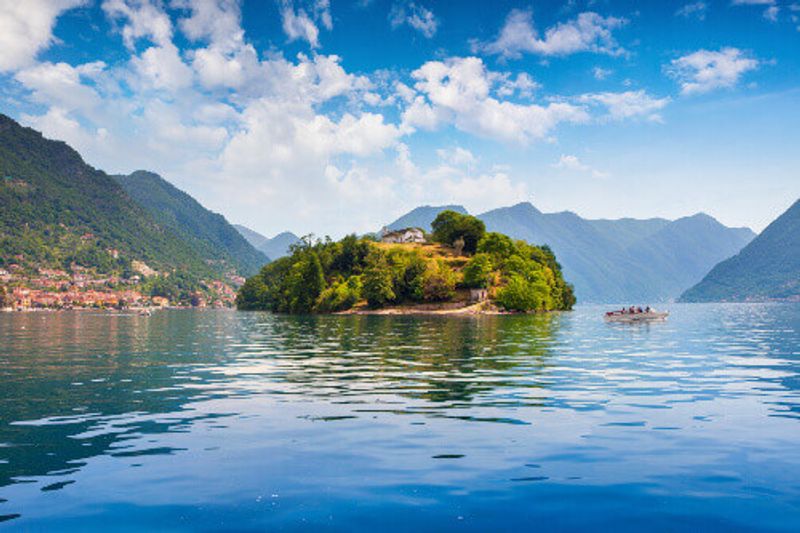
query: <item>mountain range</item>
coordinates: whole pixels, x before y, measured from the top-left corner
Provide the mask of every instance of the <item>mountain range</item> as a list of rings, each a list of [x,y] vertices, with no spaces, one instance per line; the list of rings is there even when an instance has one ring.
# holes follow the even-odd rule
[[[253,230],[242,225],[234,224],[233,227],[255,248],[263,253],[270,260],[274,260],[285,256],[290,253],[290,247],[300,241],[299,237],[289,231],[280,233],[273,238],[269,238]]]
[[[7,116],[0,114],[0,221],[0,267],[15,264],[33,269],[44,267],[69,268],[73,265],[105,272],[114,272],[129,268],[133,261],[138,261],[157,271],[176,271],[196,279],[210,278],[224,279],[231,274],[250,275],[268,260],[250,245],[222,216],[211,212],[155,174],[144,172],[114,177],[85,163],[79,154],[65,143],[44,138],[39,132],[22,126]]]
[[[697,284],[685,292],[680,299],[686,302],[729,301],[800,300],[800,200],[796,200],[792,206],[774,221],[736,255],[718,264]]]
[[[604,303],[657,302],[674,300],[685,290],[699,281],[716,263],[735,254],[755,236],[748,228],[728,228],[706,214],[699,214],[674,220],[657,218],[641,220],[627,218],[616,220],[587,220],[572,212],[544,213],[526,202],[475,215],[485,223],[488,231],[495,231],[536,244],[549,244],[563,266],[565,278],[574,284],[578,301]],[[390,230],[413,225],[430,231],[430,224],[438,213],[446,209],[467,212],[462,206],[425,206],[415,209],[387,226]]]

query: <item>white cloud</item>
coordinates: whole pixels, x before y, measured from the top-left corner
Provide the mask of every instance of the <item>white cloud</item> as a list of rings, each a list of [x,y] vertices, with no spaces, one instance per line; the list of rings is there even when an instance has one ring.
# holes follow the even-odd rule
[[[477,162],[477,158],[469,150],[456,146],[457,147],[446,149],[437,149],[436,153],[441,160],[451,165],[458,166],[464,166],[468,167],[473,165]]]
[[[774,5],[776,2],[776,0],[732,0],[731,4],[734,5]]]
[[[715,89],[734,87],[744,73],[756,69],[759,64],[758,60],[749,57],[739,49],[727,47],[718,51],[700,50],[673,60],[666,71],[680,83],[682,94],[693,94],[709,92]]]
[[[779,13],[779,7],[774,5],[767,8],[763,13],[763,17],[768,20],[772,22],[777,22]]]
[[[90,79],[101,73],[105,67],[104,62],[93,62],[74,67],[66,63],[61,62],[56,64],[50,63],[41,63],[18,72],[15,77],[24,87],[32,92],[32,99],[40,103],[47,104],[58,107],[61,113],[74,110],[86,110],[98,105],[101,101],[99,95],[89,86],[82,83],[81,77]]]
[[[708,9],[707,3],[703,1],[694,2],[686,4],[676,11],[675,15],[687,18],[695,18],[699,20],[704,20]]]
[[[415,116],[429,119],[427,124],[433,127],[444,121],[450,122],[457,128],[465,132],[506,141],[524,143],[543,138],[560,122],[580,122],[588,120],[588,116],[582,108],[563,102],[551,103],[545,106],[533,104],[525,105],[499,100],[491,95],[492,88],[499,77],[487,70],[481,59],[474,57],[452,58],[445,61],[429,61],[412,73],[417,91],[426,96],[424,100],[417,99],[411,107],[416,110]]]
[[[141,38],[145,38],[160,46],[164,46],[171,43],[173,27],[169,17],[159,5],[150,0],[104,0],[101,7],[112,21],[125,21],[121,31],[124,42],[129,49],[134,49],[135,41]]]
[[[533,11],[514,9],[509,14],[497,38],[489,43],[476,43],[473,49],[508,58],[518,58],[524,52],[548,56],[562,56],[584,51],[614,55],[620,55],[626,51],[614,40],[613,31],[627,23],[626,19],[613,17],[605,17],[593,12],[580,13],[575,19],[560,23],[546,30],[543,38],[539,38],[533,22]]]
[[[48,47],[53,41],[52,31],[57,18],[65,11],[85,4],[87,0],[35,0],[15,1],[11,0],[0,2],[0,72],[13,71],[32,64],[38,53]]]
[[[603,80],[607,78],[612,72],[610,69],[606,69],[598,66],[593,68],[592,71],[593,77],[598,80]]]
[[[179,51],[175,45],[170,42],[162,46],[155,46],[148,48],[139,56],[132,58],[131,63],[140,75],[140,79],[145,82],[147,86],[158,89],[165,89],[171,91],[176,91],[188,87],[192,84],[193,71],[181,59]]]
[[[389,18],[392,28],[396,28],[405,24],[418,31],[427,38],[432,38],[435,34],[438,28],[439,22],[431,10],[415,3],[403,0],[395,3],[390,11]]]
[[[608,108],[606,117],[612,120],[621,120],[638,117],[644,117],[649,120],[660,121],[662,117],[657,113],[671,101],[668,97],[656,98],[649,95],[643,90],[637,91],[609,92],[585,94],[578,97],[578,102],[600,104]]]
[[[329,0],[312,0],[308,2],[298,2],[301,6],[296,8],[294,0],[280,0],[280,11],[283,29],[290,41],[301,39],[307,41],[312,48],[319,48],[319,23],[328,30],[332,29],[332,21],[330,10]]]
[[[554,168],[565,170],[574,171],[582,173],[588,173],[594,177],[599,178],[609,177],[607,173],[598,170],[580,161],[578,157],[573,155],[568,155],[562,154],[557,162],[551,165]]]

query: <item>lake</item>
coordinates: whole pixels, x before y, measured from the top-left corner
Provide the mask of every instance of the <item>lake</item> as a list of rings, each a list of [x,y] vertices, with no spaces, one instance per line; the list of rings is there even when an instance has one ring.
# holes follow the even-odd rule
[[[425,317],[357,316],[292,317],[230,311],[161,310],[150,317],[98,312],[0,314],[0,530],[326,530],[438,531],[571,530],[800,530],[800,304],[675,305],[667,322],[640,325],[603,323],[602,308],[583,306],[573,312],[538,316]]]

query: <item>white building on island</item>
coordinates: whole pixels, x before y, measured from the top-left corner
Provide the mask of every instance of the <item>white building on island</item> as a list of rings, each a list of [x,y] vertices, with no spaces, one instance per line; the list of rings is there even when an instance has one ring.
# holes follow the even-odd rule
[[[384,227],[381,237],[381,242],[390,243],[425,243],[425,234],[423,230],[419,228],[406,228],[399,230],[391,231]]]

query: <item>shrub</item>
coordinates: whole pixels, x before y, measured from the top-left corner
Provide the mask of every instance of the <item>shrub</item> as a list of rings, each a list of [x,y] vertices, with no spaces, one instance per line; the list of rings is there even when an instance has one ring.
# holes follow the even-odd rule
[[[332,312],[341,311],[352,308],[361,298],[361,280],[359,276],[352,276],[345,281],[337,281],[332,284],[322,292],[317,300],[315,310],[322,312]]]
[[[442,301],[450,299],[454,296],[456,280],[456,275],[442,260],[429,262],[424,274],[423,275],[423,297],[425,301]]]

